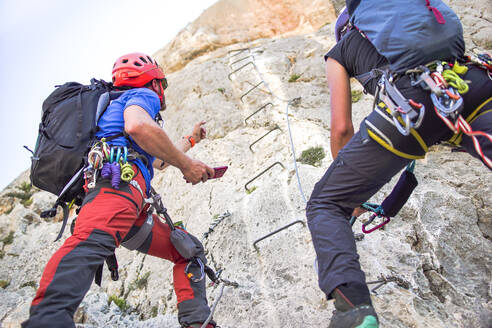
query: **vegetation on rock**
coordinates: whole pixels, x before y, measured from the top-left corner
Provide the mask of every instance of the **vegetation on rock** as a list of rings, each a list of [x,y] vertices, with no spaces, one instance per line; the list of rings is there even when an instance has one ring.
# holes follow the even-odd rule
[[[321,146],[317,146],[319,147],[312,147],[303,151],[300,157],[296,160],[304,164],[306,164],[314,166],[319,166],[322,160],[325,156],[325,152]]]

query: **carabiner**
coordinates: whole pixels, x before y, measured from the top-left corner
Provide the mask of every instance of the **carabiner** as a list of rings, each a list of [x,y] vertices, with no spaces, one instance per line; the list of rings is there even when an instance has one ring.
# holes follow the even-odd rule
[[[400,133],[404,135],[404,136],[408,136],[410,134],[411,124],[409,115],[406,114],[402,115],[400,113],[399,117],[401,117],[404,122],[404,127],[397,118],[398,117],[392,116],[394,124]]]
[[[110,155],[109,162],[112,163],[113,163],[114,155],[114,147],[110,147]]]
[[[419,115],[416,122],[413,123],[413,128],[415,129],[419,128],[423,120],[425,113],[425,105],[424,105],[420,103],[418,105],[422,106],[419,109]]]
[[[191,281],[196,283],[202,281],[205,277],[205,267],[203,263],[200,258],[197,257],[190,259],[190,263],[189,261],[185,268],[185,273],[186,275]],[[189,271],[190,266],[195,262],[199,265],[200,269],[200,276],[199,278],[195,278],[193,274],[190,272]]]
[[[448,88],[445,93],[439,97],[435,93],[431,93],[431,99],[436,109],[440,112],[445,116],[449,116],[449,115],[457,112],[461,108],[463,101],[462,97],[455,92],[453,88]],[[448,95],[448,92],[452,94],[453,98]],[[459,96],[459,99],[455,100],[456,96]]]
[[[123,146],[125,147],[122,149],[124,149],[123,158],[124,163],[126,163],[127,162],[128,150],[127,146]]]
[[[121,147],[118,147],[117,150],[116,158],[115,162],[118,163],[119,163],[121,155]]]
[[[366,234],[367,234],[379,229],[391,221],[390,217],[386,216],[380,216],[384,218],[384,221],[378,225],[368,230],[366,230],[366,226],[367,226],[373,222],[375,218],[379,216],[378,214],[373,214],[367,222],[363,223],[362,227],[362,231]]]

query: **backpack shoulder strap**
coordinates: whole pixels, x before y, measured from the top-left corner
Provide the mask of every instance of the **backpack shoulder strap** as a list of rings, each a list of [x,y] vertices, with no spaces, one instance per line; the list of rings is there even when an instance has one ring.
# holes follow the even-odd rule
[[[389,67],[389,65],[384,65],[384,66],[370,70],[369,72],[363,73],[356,76],[355,77],[359,82],[365,88],[367,83],[371,80],[374,79],[378,79],[382,76],[384,72],[388,71]]]
[[[97,106],[97,108],[95,118],[95,125],[97,126],[99,120],[109,105],[111,100],[115,100],[116,99],[124,93],[126,91],[116,91],[112,90],[114,91],[108,91],[102,94],[99,99]]]

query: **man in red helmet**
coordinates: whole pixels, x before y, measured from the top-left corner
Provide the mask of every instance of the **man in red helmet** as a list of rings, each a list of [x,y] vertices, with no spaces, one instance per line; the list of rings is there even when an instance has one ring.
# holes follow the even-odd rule
[[[131,182],[118,181],[116,186],[114,179],[96,175],[96,181],[86,181],[86,195],[76,221],[73,233],[51,258],[46,266],[30,310],[30,318],[21,325],[25,327],[75,327],[73,316],[80,303],[89,289],[97,271],[108,257],[114,254],[114,249],[120,245],[174,262],[174,283],[178,304],[178,319],[182,327],[192,328],[199,327],[208,319],[210,312],[205,293],[205,280],[189,279],[184,268],[196,277],[200,277],[200,268],[196,265],[188,265],[189,261],[184,258],[170,242],[170,227],[155,217],[149,221],[145,199],[149,197],[153,168],[162,169],[171,164],[181,170],[185,179],[193,184],[204,182],[214,174],[214,170],[200,161],[188,157],[184,153],[205,137],[206,132],[202,122],[195,125],[191,135],[174,144],[157,122],[161,120],[160,111],[165,109],[164,91],[167,86],[166,78],[155,60],[142,53],[132,53],[119,58],[113,66],[113,86],[126,91],[110,104],[98,122],[99,130],[96,135],[99,139],[108,138],[107,150],[125,149],[129,151],[128,161],[132,168],[134,176]],[[206,328],[215,328],[215,323],[211,320]],[[141,238],[144,224],[149,231]],[[135,245],[136,235],[141,239]]]

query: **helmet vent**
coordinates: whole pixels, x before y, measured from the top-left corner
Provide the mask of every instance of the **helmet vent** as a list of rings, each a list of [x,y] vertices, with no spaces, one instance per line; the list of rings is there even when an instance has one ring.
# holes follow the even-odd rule
[[[135,66],[140,66],[138,67],[143,66],[142,64],[136,61],[134,63]]]
[[[152,57],[151,59],[148,55],[147,57],[151,64],[152,63],[153,63]]]
[[[122,63],[127,63],[128,61],[128,59],[124,59],[123,58]]]
[[[138,57],[146,64],[148,63],[146,59],[145,58],[141,56],[142,57]]]

